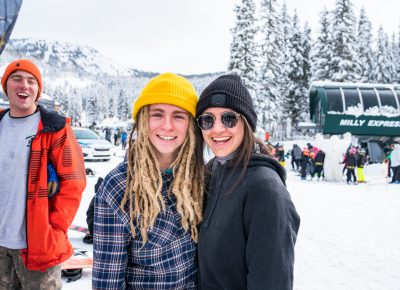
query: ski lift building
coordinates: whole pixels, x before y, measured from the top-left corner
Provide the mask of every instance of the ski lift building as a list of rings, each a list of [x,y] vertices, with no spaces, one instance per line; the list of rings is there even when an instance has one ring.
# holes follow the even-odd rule
[[[360,136],[375,136],[400,137],[400,85],[383,84],[350,83],[320,82],[318,81],[311,84],[309,92],[310,108],[310,115],[311,119],[316,125],[318,131],[324,134],[341,134],[349,132],[353,135]]]

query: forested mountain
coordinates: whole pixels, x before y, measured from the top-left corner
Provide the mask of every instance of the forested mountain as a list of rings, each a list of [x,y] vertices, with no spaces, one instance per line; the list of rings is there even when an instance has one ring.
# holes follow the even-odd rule
[[[134,101],[147,81],[152,77],[158,74],[158,72],[147,72],[132,68],[125,67],[104,56],[94,48],[67,43],[42,40],[24,39],[11,39],[0,57],[0,71],[3,72],[7,64],[16,58],[28,58],[34,61],[41,69],[44,81],[43,91],[60,103],[61,108],[64,113],[70,116],[73,122],[82,120],[83,116],[86,124],[90,124],[94,121],[99,124],[104,118],[115,117],[121,120],[126,120],[131,117],[131,109]],[[215,78],[223,72],[206,74],[186,76],[194,85],[198,94]]]

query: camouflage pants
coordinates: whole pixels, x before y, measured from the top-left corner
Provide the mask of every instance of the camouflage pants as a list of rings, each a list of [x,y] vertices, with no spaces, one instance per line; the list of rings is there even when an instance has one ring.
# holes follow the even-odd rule
[[[43,272],[41,271],[33,271],[27,270],[19,253],[20,250],[9,249],[0,246],[0,290],[12,289],[47,290],[62,289],[61,272],[61,267],[59,266],[52,267]]]

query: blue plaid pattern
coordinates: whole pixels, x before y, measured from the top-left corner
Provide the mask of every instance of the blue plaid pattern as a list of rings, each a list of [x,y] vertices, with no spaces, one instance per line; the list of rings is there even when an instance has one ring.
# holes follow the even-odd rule
[[[176,208],[176,199],[174,195],[168,195],[168,189],[173,179],[172,174],[162,173],[163,183],[162,193],[166,206],[166,210],[160,213],[153,228],[148,231],[148,242],[143,246],[140,231],[136,230],[136,235],[133,239],[129,223],[129,215],[121,210],[120,206],[126,187],[127,165],[125,160],[108,174],[97,193],[95,199],[94,232],[94,259],[92,283],[93,289],[196,289],[197,266],[195,260],[196,246],[192,239],[189,231],[185,232],[181,225],[181,219]]]

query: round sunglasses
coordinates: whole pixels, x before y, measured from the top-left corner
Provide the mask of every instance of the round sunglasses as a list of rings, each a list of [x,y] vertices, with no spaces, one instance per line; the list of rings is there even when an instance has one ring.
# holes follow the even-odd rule
[[[236,126],[239,120],[240,114],[235,112],[229,111],[221,114],[220,117],[221,121],[225,128],[232,128]],[[212,129],[215,123],[216,119],[217,118],[213,115],[208,113],[206,113],[201,115],[196,119],[199,127],[203,130],[208,130]]]

